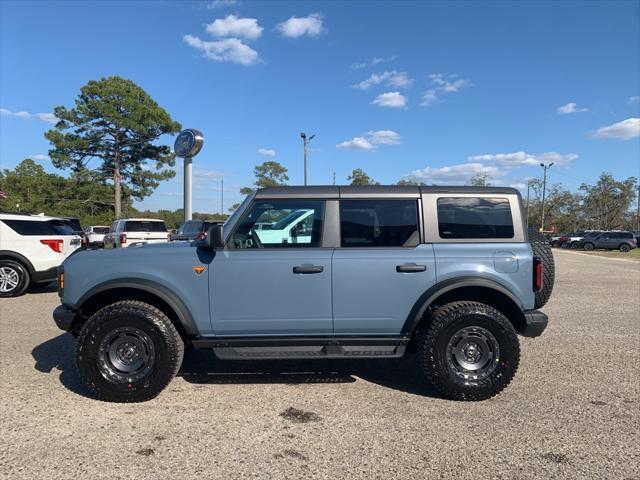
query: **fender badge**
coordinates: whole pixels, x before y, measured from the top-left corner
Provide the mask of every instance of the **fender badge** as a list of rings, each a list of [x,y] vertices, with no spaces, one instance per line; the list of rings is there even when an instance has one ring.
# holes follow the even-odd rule
[[[193,266],[192,269],[197,275],[201,275],[204,271],[206,268],[203,266]]]

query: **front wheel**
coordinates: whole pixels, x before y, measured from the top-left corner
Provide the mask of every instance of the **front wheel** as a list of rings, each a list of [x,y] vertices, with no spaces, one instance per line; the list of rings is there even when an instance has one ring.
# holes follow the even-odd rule
[[[520,348],[516,332],[507,318],[500,311],[479,302],[461,301],[450,303],[438,308],[427,323],[420,329],[417,339],[420,366],[426,379],[445,397],[457,400],[470,401],[483,400],[492,397],[500,392],[510,383],[519,365]]]
[[[583,248],[587,251],[591,251],[594,250],[594,245],[592,243],[586,242],[588,243],[585,243]]]
[[[99,399],[114,402],[139,402],[154,398],[166,387],[176,374],[182,363],[184,348],[183,342],[175,327],[167,316],[154,306],[138,301],[120,301],[105,307],[93,315],[82,328],[77,340],[76,353],[76,362],[82,381]]]
[[[628,253],[630,251],[630,247],[629,245],[625,243],[620,245],[619,250],[624,253]]]

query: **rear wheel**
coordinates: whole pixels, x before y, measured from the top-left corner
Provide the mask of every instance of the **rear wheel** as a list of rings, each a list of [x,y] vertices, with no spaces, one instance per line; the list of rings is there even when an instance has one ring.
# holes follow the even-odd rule
[[[589,251],[590,251],[594,250],[594,246],[593,243],[588,242],[584,244],[584,250]]]
[[[0,297],[13,297],[18,296],[24,293],[30,283],[30,277],[27,269],[21,263],[9,259],[0,260]]]
[[[164,389],[176,374],[182,362],[184,345],[175,327],[166,315],[154,306],[138,301],[121,301],[108,306],[100,310],[91,317],[82,328],[77,340],[76,353],[76,363],[82,379],[86,386],[99,398],[106,401],[121,402],[137,402],[152,399]]]
[[[529,238],[534,256],[538,257],[542,260],[543,274],[543,285],[541,289],[535,293],[535,309],[540,308],[546,304],[550,297],[553,289],[555,278],[555,264],[552,250],[548,244],[544,241],[544,237],[538,232],[533,229],[529,229]]]
[[[518,367],[520,351],[517,335],[512,325],[504,315],[490,306],[476,302],[461,301],[448,304],[436,309],[429,322],[420,329],[417,338],[420,366],[427,380],[431,384],[445,397],[457,400],[474,401],[487,399],[502,391],[511,381]]]
[[[631,249],[629,245],[625,243],[624,243],[620,245],[619,248],[620,251],[626,253],[630,251]]]

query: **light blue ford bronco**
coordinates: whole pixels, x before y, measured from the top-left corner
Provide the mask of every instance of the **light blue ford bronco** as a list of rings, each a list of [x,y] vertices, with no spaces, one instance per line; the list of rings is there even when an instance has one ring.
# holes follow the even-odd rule
[[[546,242],[527,231],[519,191],[509,188],[479,187],[358,186],[268,187],[249,195],[225,224],[212,227],[205,240],[148,245],[126,249],[82,251],[69,257],[59,269],[59,293],[62,303],[52,314],[58,326],[77,337],[76,362],[81,378],[98,399],[122,402],[143,401],[156,397],[179,371],[185,347],[213,349],[218,359],[285,359],[401,357],[406,352],[413,353],[426,380],[445,397],[460,400],[483,400],[505,389],[515,374],[520,358],[518,335],[538,337],[547,325],[547,316],[539,311],[551,294],[554,272],[553,256]]]

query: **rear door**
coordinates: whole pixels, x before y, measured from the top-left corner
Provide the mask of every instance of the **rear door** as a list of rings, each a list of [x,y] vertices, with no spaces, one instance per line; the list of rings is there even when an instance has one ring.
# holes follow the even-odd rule
[[[333,300],[334,332],[338,334],[400,334],[412,308],[421,295],[436,282],[433,245],[421,244],[419,194],[404,198],[341,198],[340,203],[340,248],[335,250],[333,258]]]

